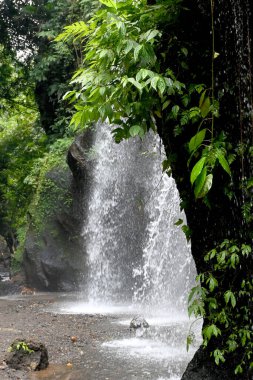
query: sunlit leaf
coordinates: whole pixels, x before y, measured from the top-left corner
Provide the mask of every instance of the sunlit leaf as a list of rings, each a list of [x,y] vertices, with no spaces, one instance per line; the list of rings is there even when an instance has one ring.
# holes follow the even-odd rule
[[[206,129],[201,129],[196,135],[192,137],[189,143],[189,149],[190,153],[191,153],[197,149],[202,143],[205,138],[206,133]]]
[[[195,165],[192,170],[190,180],[192,185],[194,183],[201,172],[204,166],[206,161],[206,157],[202,157]]]

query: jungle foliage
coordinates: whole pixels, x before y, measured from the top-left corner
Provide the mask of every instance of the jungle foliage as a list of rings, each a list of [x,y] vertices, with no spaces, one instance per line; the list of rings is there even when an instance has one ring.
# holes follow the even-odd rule
[[[253,349],[252,314],[252,237],[250,233],[252,222],[252,177],[249,169],[246,173],[241,169],[246,156],[252,158],[252,147],[231,137],[229,128],[220,124],[220,107],[222,97],[215,85],[216,73],[215,69],[216,61],[220,59],[215,44],[215,0],[210,0],[209,34],[212,38],[200,46],[184,34],[179,19],[189,11],[182,0],[123,0],[77,1],[55,0],[11,1],[0,2],[0,70],[1,80],[0,99],[1,103],[0,116],[0,175],[1,231],[17,238],[21,252],[27,229],[31,220],[39,227],[51,204],[48,200],[40,203],[41,199],[52,184],[48,182],[47,173],[64,161],[64,155],[74,135],[98,121],[110,122],[113,126],[112,132],[117,143],[128,138],[141,138],[151,129],[165,137],[167,159],[163,164],[163,169],[171,175],[171,167],[176,174],[179,167],[178,186],[186,190],[181,192],[182,202],[187,213],[187,204],[201,205],[199,214],[203,221],[212,208],[220,212],[225,195],[229,207],[239,203],[239,219],[243,223],[235,227],[236,233],[213,242],[212,250],[203,250],[198,260],[203,263],[198,278],[199,285],[192,290],[189,299],[189,313],[205,318],[203,333],[204,344],[217,364],[235,358],[235,371],[239,376],[252,366]],[[206,238],[193,225],[193,232],[198,241],[204,243]],[[182,226],[189,239],[191,235],[190,227]],[[72,76],[71,88],[67,85]]]
[[[15,256],[14,264],[22,261],[22,251],[26,233],[31,222],[35,223],[38,228],[43,219],[53,207],[49,199],[44,199],[46,190],[51,185],[47,175],[53,168],[66,166],[66,152],[73,139],[73,134],[68,127],[72,111],[61,99],[67,88],[71,76],[80,63],[80,52],[79,45],[69,47],[63,43],[56,44],[52,42],[66,24],[73,22],[80,17],[85,19],[90,16],[94,9],[99,4],[95,1],[60,1],[36,0],[29,2],[21,0],[15,1],[0,1],[0,76],[1,80],[0,99],[0,173],[1,180],[0,191],[0,225],[1,233],[5,235]],[[51,194],[61,190],[53,188]]]
[[[184,141],[183,146],[179,144],[180,153],[185,152],[188,157],[184,173],[190,172],[189,180],[194,190],[195,199],[203,199],[208,209],[212,208],[211,198],[214,176],[222,171],[222,192],[232,205],[242,188],[231,168],[240,168],[242,142],[228,140],[227,131],[221,127],[216,128],[216,123],[219,118],[219,96],[216,100],[215,75],[215,61],[220,55],[215,50],[215,34],[214,1],[210,0],[210,29],[212,33],[209,48],[209,67],[205,69],[207,83],[199,82],[194,69],[190,65],[192,52],[189,44],[177,37],[177,22],[179,14],[186,11],[183,2],[174,0],[150,2],[145,0],[133,1],[99,0],[104,5],[88,22],[80,21],[66,27],[56,40],[70,43],[83,43],[83,62],[72,78],[73,89],[63,97],[75,106],[76,111],[71,121],[72,131],[85,128],[99,120],[108,121],[115,126],[112,132],[116,142],[136,136],[142,138],[149,129],[156,131],[174,128],[174,140]],[[197,279],[201,285],[194,288],[189,298],[189,313],[206,318],[203,331],[204,347],[207,347],[217,364],[231,357],[235,358],[235,374],[239,374],[253,366],[252,335],[252,274],[249,268],[252,262],[251,239],[247,231],[241,241],[224,238],[205,258],[207,272],[200,273]],[[180,166],[181,154],[176,155],[172,153],[164,163],[164,171]],[[243,201],[241,218],[243,227],[246,222],[244,210],[249,202]],[[183,226],[190,238],[189,227]],[[190,80],[194,77],[197,83]]]

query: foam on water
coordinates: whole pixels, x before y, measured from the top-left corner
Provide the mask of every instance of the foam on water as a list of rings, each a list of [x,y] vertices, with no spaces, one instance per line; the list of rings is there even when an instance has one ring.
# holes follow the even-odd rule
[[[117,348],[119,353],[120,350],[122,355],[127,355],[137,357],[146,357],[150,360],[165,360],[169,361],[173,360],[180,361],[184,361],[187,356],[186,348],[184,353],[181,346],[175,347],[170,346],[165,343],[151,339],[147,339],[139,338],[133,337],[135,338],[128,338],[120,340],[116,340],[109,342],[103,343],[103,347],[113,348]]]
[[[118,305],[89,302],[85,303],[86,302],[66,302],[68,303],[63,303],[59,304],[57,309],[59,313],[66,314],[102,314],[106,315],[107,314],[111,315],[130,314],[134,312],[134,306],[132,305]]]

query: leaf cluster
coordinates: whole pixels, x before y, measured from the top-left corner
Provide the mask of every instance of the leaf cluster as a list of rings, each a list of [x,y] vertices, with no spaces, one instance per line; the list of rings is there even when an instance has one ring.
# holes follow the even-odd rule
[[[193,288],[189,296],[189,315],[193,314],[197,317],[204,317],[206,322],[202,333],[204,347],[211,347],[211,353],[217,365],[221,362],[224,362],[232,356],[236,358],[235,374],[240,374],[244,371],[248,371],[253,365],[253,333],[252,328],[253,316],[252,312],[253,302],[253,280],[250,268],[253,259],[252,250],[251,246],[246,244],[239,244],[235,241],[225,240],[216,248],[207,253],[204,260],[209,264],[210,270],[197,276],[198,285]],[[247,272],[241,268],[249,268]]]

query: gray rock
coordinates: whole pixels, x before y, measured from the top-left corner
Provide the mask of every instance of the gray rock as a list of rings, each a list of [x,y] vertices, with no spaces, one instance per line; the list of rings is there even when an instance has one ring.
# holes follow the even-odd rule
[[[60,199],[53,199],[53,212],[49,213],[40,231],[34,226],[32,218],[30,225],[25,244],[23,266],[26,278],[26,284],[39,290],[58,291],[73,291],[78,289],[78,284],[81,278],[83,283],[85,280],[85,249],[81,235],[83,222],[86,213],[89,190],[89,176],[91,163],[85,158],[88,150],[91,144],[92,136],[92,132],[79,135],[70,148],[67,157],[67,161],[70,168],[62,169],[56,168],[47,173],[47,179],[61,190],[62,199],[68,199],[68,204]],[[50,192],[47,196],[50,198]]]
[[[149,324],[148,323],[144,318],[140,316],[137,316],[133,318],[130,323],[130,330],[145,329],[149,328]]]

